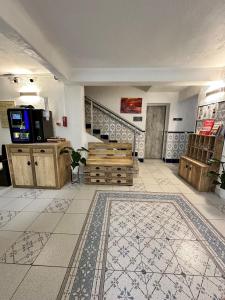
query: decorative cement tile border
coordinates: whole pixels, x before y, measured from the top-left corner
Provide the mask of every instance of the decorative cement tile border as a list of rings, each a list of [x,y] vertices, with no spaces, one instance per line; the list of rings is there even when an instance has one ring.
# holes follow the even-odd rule
[[[71,258],[68,270],[66,274],[57,299],[103,299],[103,284],[104,284],[106,252],[108,241],[110,206],[112,201],[125,201],[140,202],[144,201],[171,202],[173,203],[192,230],[196,237],[211,255],[212,259],[214,257],[222,273],[225,271],[225,243],[224,239],[216,230],[192,205],[182,194],[147,193],[139,192],[115,192],[97,191],[85,223],[83,227],[82,234]]]

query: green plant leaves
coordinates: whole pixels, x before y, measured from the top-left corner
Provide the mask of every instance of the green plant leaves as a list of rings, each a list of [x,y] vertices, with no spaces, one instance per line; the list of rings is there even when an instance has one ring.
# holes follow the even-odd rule
[[[64,147],[60,152],[60,154],[67,153],[69,153],[71,157],[71,166],[73,169],[78,166],[81,164],[79,163],[86,165],[86,158],[84,157],[82,157],[81,152],[83,151],[90,152],[85,148],[83,147],[80,149],[75,150],[71,147]]]
[[[210,171],[206,174],[210,177],[216,177],[220,176],[220,173],[214,171]]]

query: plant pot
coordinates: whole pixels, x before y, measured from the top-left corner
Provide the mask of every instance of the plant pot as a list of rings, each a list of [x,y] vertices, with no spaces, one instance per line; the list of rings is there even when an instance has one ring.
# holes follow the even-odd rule
[[[223,189],[218,186],[216,187],[216,191],[215,191],[218,196],[225,201],[225,189]]]
[[[79,166],[76,166],[73,170],[71,167],[71,181],[72,185],[74,183],[80,183],[80,177],[79,170]]]

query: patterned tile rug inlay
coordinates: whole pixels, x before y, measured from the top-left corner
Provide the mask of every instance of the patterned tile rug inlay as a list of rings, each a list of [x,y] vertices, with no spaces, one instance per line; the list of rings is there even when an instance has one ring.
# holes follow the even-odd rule
[[[0,211],[0,228],[2,227],[12,220],[19,212],[15,211]]]
[[[73,253],[70,263],[70,267],[67,272],[57,299],[95,299],[117,300],[115,299],[134,300],[150,299],[157,300],[181,300],[192,299],[205,300],[209,299],[216,300],[225,300],[225,241],[217,232],[188,201],[180,194],[170,194],[134,192],[97,192],[93,202],[89,216],[83,230],[79,246]]]
[[[47,242],[50,236],[50,233],[24,232],[19,238],[0,258],[0,263],[4,263],[25,264],[32,264],[44,246]]]

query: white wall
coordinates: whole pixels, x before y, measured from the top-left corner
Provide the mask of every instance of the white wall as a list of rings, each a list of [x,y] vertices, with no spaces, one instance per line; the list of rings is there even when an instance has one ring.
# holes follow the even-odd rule
[[[54,80],[52,77],[40,76],[35,76],[36,80],[36,84],[27,84],[28,80],[27,78],[22,78],[18,84],[14,84],[9,81],[8,78],[0,78],[0,101],[7,100],[15,100],[17,105],[22,104],[31,104],[35,106],[35,108],[44,108],[44,103],[43,99],[34,99],[27,97],[23,99],[19,98],[19,91],[24,90],[28,91],[40,90],[40,96],[47,96],[49,100],[49,108],[53,113],[53,120],[55,136],[66,137],[71,142],[74,147],[86,146],[86,138],[84,114],[84,89],[82,86],[72,85],[66,85],[62,82]],[[8,128],[1,128],[0,124],[0,146],[2,144],[11,142]],[[65,114],[68,118],[68,127],[60,127],[56,125],[56,121],[61,121],[61,119]]]
[[[134,115],[136,114],[121,114],[121,116],[134,124],[144,130],[145,130],[146,120],[146,110],[148,104],[154,104],[161,103],[170,105],[169,114],[168,127],[168,131],[193,131],[195,124],[195,115],[197,103],[196,96],[188,99],[180,99],[178,92],[151,92],[151,89],[146,92],[140,87],[133,87],[127,86],[115,87],[111,86],[111,87],[104,86],[100,87],[90,86],[85,88],[85,95],[93,98],[97,101],[119,114],[120,114],[120,101],[122,97],[141,97],[143,100],[142,114]],[[133,122],[133,116],[143,116],[143,122]],[[173,121],[173,118],[183,118],[183,121]]]

